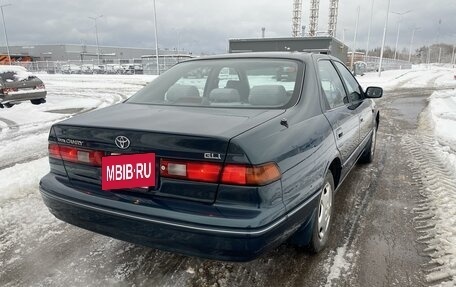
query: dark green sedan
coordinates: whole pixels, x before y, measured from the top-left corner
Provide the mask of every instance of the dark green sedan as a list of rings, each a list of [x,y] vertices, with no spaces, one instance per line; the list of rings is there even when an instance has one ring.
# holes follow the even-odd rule
[[[125,241],[184,254],[222,260],[245,261],[252,259],[288,240],[313,252],[321,251],[327,244],[334,207],[334,195],[356,162],[371,162],[374,158],[376,134],[379,123],[379,113],[372,99],[382,97],[382,88],[371,87],[364,91],[346,67],[337,59],[330,56],[304,53],[246,53],[197,58],[176,65],[124,102],[107,108],[79,115],[54,125],[49,133],[49,156],[51,171],[40,181],[40,190],[45,203],[56,217],[71,224]],[[285,77],[277,71],[287,71]]]

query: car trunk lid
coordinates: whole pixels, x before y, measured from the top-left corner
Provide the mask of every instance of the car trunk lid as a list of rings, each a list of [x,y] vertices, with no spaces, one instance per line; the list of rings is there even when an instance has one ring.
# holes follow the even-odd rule
[[[54,126],[52,135],[50,139],[62,145],[76,146],[83,149],[104,151],[106,155],[115,154],[129,154],[154,153],[156,157],[156,186],[147,190],[132,190],[140,192],[144,191],[143,196],[160,196],[181,198],[207,202],[211,202],[215,200],[218,184],[166,178],[161,178],[158,174],[160,170],[159,164],[161,159],[172,159],[176,160],[213,162],[223,164],[228,147],[231,138],[270,119],[280,115],[282,111],[243,110],[237,109],[225,110],[198,108],[189,108],[163,107],[126,104],[121,104],[98,111],[81,115],[76,118],[67,120]],[[95,189],[100,189],[101,181],[101,167],[65,162],[65,168],[68,176],[74,184],[83,183],[93,184]],[[119,135],[126,137],[130,140],[130,146],[126,149],[119,148],[116,144],[116,139]],[[239,163],[248,163],[248,159],[240,150],[238,157]]]

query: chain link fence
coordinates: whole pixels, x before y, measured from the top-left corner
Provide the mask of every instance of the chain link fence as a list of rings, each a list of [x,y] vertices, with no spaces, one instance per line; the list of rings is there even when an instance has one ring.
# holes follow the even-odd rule
[[[156,57],[148,57],[146,58],[124,60],[126,59],[105,59],[99,64],[97,59],[83,60],[55,61],[45,61],[23,62],[20,64],[32,72],[44,72],[52,74],[123,74],[128,75],[143,74],[158,75]],[[355,55],[354,64],[354,69],[357,74],[362,74],[366,72],[371,72],[378,71],[380,58],[375,56]],[[159,57],[159,72],[161,73],[183,60],[190,58],[192,56],[170,56],[164,55]],[[401,69],[410,69],[413,65],[408,61],[383,58],[382,65],[382,71],[386,70]]]
[[[139,59],[131,59],[127,60],[123,59],[114,59],[104,60],[100,64],[97,59],[85,60],[51,61],[17,62],[28,70],[32,72],[45,72],[51,74],[123,74],[128,75],[143,74],[158,75],[156,58],[141,58]],[[190,56],[160,56],[158,66],[161,74],[177,63],[185,59],[190,58]]]

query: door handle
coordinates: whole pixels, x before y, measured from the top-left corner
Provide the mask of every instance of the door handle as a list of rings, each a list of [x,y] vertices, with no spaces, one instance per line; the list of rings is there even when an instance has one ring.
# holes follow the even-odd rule
[[[365,120],[362,118],[360,118],[360,122],[363,122]]]

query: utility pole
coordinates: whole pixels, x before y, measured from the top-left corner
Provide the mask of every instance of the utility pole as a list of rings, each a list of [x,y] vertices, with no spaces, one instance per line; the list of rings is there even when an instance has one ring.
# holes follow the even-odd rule
[[[87,17],[90,19],[94,21],[95,25],[96,38],[97,52],[98,65],[100,65],[100,52],[99,39],[98,35],[97,20],[102,17],[104,16],[102,15],[100,15],[96,17]]]
[[[354,70],[354,57],[356,50],[356,45],[357,35],[358,27],[360,12],[360,6],[358,6],[357,11],[357,18],[355,27],[354,40],[353,45],[351,58],[351,62],[350,67],[353,72]]]
[[[156,2],[157,1],[153,0],[154,16],[154,28],[155,40],[156,58],[156,63],[157,75],[160,75],[159,60],[158,42],[157,22],[156,9]]]
[[[390,6],[391,0],[388,0],[387,10],[385,22],[383,34],[381,50],[379,62],[379,69],[378,67],[379,73],[379,78],[381,75],[382,64],[383,60],[384,48],[386,36],[388,22],[388,18],[390,11]]]
[[[411,62],[412,50],[413,43],[415,35],[415,32],[421,28],[417,28],[415,25],[415,27],[412,31],[411,42],[410,41],[409,56],[408,61]]]
[[[6,5],[1,5],[0,8],[2,16],[3,25],[5,38],[7,51],[8,57],[9,65],[12,65],[11,61],[11,57],[10,52],[8,39],[6,26],[4,16],[3,8],[9,6],[11,6],[11,4],[4,4]]]
[[[453,66],[455,63],[455,50],[456,46],[454,45],[453,46],[452,58],[451,63]]]
[[[409,10],[401,13],[397,12],[393,12],[391,13],[399,15],[398,26],[397,31],[397,35],[395,49],[394,58],[396,61],[397,57],[398,41],[399,41],[400,29],[402,18],[402,16],[412,11],[413,10]]]
[[[368,32],[366,48],[366,57],[368,56],[369,50],[369,45],[371,33],[371,29],[373,18],[373,12],[374,4],[374,0],[372,0],[371,3],[371,11],[370,20],[368,28]]]

